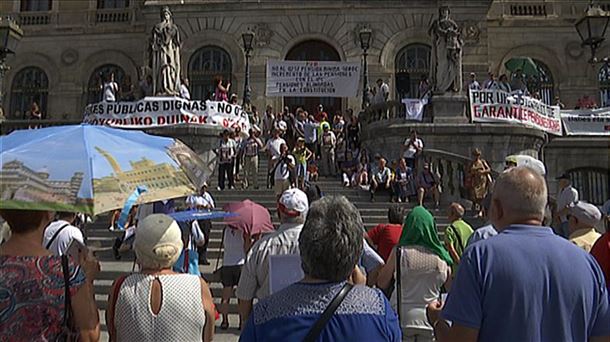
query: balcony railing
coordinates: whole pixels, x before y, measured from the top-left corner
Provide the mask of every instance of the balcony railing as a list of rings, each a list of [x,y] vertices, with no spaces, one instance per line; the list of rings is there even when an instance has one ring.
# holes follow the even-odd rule
[[[0,121],[0,135],[5,135],[10,133],[15,130],[32,129],[54,126],[69,125],[80,124],[83,120],[69,120],[67,119],[61,120],[52,119],[36,120],[10,119]]]
[[[525,16],[544,17],[548,15],[547,9],[547,5],[543,3],[537,4],[515,3],[517,4],[509,4],[509,15],[518,17]]]
[[[100,9],[96,10],[95,21],[98,23],[115,23],[130,22],[132,18],[132,11],[129,9]]]
[[[47,12],[23,12],[19,14],[19,24],[22,26],[49,25],[51,21],[51,13]]]

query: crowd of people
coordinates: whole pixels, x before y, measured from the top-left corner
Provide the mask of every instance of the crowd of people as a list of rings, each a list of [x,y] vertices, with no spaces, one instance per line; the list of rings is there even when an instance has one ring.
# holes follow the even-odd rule
[[[164,214],[173,211],[173,204],[164,201],[135,209],[131,224],[138,225],[133,244],[138,266],[137,271],[113,281],[105,317],[111,340],[212,340],[216,318],[222,316],[221,329],[228,329],[228,304],[233,292],[239,298],[241,341],[298,340],[365,341],[524,340],[592,340],[610,337],[610,308],[607,282],[610,275],[608,232],[602,235],[596,232],[609,213],[580,200],[567,175],[560,176],[561,188],[554,216],[559,228],[555,230],[544,225],[548,197],[545,179],[536,169],[508,164],[506,170],[497,176],[490,196],[485,195],[477,209],[489,223],[475,230],[464,220],[465,210],[460,203],[450,203],[445,214],[449,222],[441,241],[433,214],[421,204],[407,212],[400,204],[389,205],[388,222],[366,232],[358,209],[343,196],[321,196],[320,192],[302,191],[295,187],[283,190],[278,199],[279,227],[272,233],[254,237],[227,225],[222,240],[225,251],[220,276],[223,287],[220,307],[216,308],[207,282],[197,273],[178,267],[185,258],[185,248],[195,251],[207,241],[209,222],[192,221],[185,225]],[[0,213],[11,229],[13,235],[0,245],[0,280],[2,311],[0,318],[0,336],[16,336],[28,340],[55,340],[69,334],[78,334],[83,341],[97,341],[101,334],[92,282],[100,270],[99,261],[84,247],[73,254],[72,245],[84,246],[83,234],[75,224],[77,214],[3,209]],[[200,192],[185,199],[188,208],[211,209],[215,204],[205,185]],[[475,150],[471,172],[487,176],[486,165]],[[301,265],[301,274],[282,273],[282,265]],[[277,288],[278,276],[285,284]],[[402,167],[408,167],[404,157]]]

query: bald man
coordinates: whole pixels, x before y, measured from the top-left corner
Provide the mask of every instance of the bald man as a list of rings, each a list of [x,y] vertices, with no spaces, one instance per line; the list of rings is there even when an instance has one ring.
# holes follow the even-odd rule
[[[494,238],[481,241],[467,248],[462,256],[459,269],[444,307],[439,301],[428,305],[428,319],[434,330],[437,341],[607,341],[610,337],[610,314],[608,294],[602,272],[593,257],[570,242],[554,234],[551,228],[541,226],[547,199],[547,189],[544,179],[533,170],[523,167],[516,167],[500,175],[496,182],[492,198],[490,220],[499,232]],[[451,328],[444,320],[452,321]]]
[[[471,226],[463,220],[465,210],[461,204],[453,202],[455,203],[451,203],[447,211],[447,217],[451,223],[447,228],[444,235],[445,244],[454,262],[453,268],[454,274],[460,261],[461,256],[466,248],[469,238],[473,234],[473,230]]]

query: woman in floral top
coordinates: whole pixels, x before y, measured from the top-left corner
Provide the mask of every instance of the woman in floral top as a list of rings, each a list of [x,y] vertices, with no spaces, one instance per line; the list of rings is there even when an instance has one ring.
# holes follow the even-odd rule
[[[12,235],[10,239],[0,246],[0,341],[55,341],[63,330],[65,284],[63,275],[61,257],[55,256],[41,245],[44,229],[54,216],[50,211],[0,210],[0,214],[11,227]],[[93,280],[99,269],[99,263],[91,256],[81,255],[80,265],[70,258],[68,263],[71,305],[74,326],[80,331],[82,341],[99,341],[99,319],[93,291]]]

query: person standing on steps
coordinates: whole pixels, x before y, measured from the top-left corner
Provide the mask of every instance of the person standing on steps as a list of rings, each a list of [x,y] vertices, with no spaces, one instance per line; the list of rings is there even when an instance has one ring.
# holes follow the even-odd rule
[[[567,215],[571,205],[579,201],[579,193],[572,185],[570,176],[565,173],[556,178],[559,182],[559,190],[557,198],[557,207],[554,220],[559,223],[559,231],[561,235],[567,238],[568,236],[568,220]]]
[[[260,150],[263,148],[263,144],[258,135],[261,133],[256,129],[252,127],[249,131],[249,137],[244,141],[240,152],[243,154],[244,168],[244,172],[243,185],[245,190],[252,185],[255,189],[259,189],[258,173],[259,159],[258,155]]]
[[[240,230],[229,226],[225,226],[223,234],[223,257],[222,266],[219,270],[221,283],[223,285],[221,297],[221,303],[219,310],[222,316],[222,321],[220,327],[223,331],[229,329],[229,303],[230,299],[234,294],[234,288],[238,285],[242,267],[245,260],[245,248],[244,241],[251,238],[247,234]],[[241,328],[242,324],[240,321],[239,327]]]
[[[321,124],[323,132],[321,136],[321,174],[325,176],[331,176],[331,177],[336,175],[335,166],[335,156],[336,138],[334,133],[330,129],[330,124],[326,122]]]
[[[273,132],[273,137],[267,141],[266,145],[262,150],[268,152],[268,170],[267,175],[268,173],[267,181],[268,179],[267,187],[271,189],[271,185],[269,181],[270,177],[274,177],[272,173],[275,168],[275,165],[279,160],[281,153],[280,149],[282,144],[286,144],[286,141],[280,137],[282,131],[275,129]]]
[[[401,149],[401,156],[405,159],[407,166],[414,170],[416,169],[417,165],[417,159],[421,154],[423,150],[424,146],[423,141],[419,138],[415,129],[411,129],[410,133],[410,137],[406,139]]]
[[[191,196],[187,197],[186,202],[190,209],[201,210],[211,210],[215,208],[215,202],[208,190],[208,186],[207,182],[204,182],[200,190],[199,195]],[[197,249],[199,257],[199,264],[206,265],[211,265],[207,257],[207,250],[209,243],[212,225],[211,220],[198,220],[197,222],[204,236],[204,244]]]
[[[237,148],[236,148],[234,140],[230,139],[230,133],[228,130],[224,130],[222,134],[222,139],[219,144],[218,150],[218,162],[219,166],[218,179],[218,185],[217,190],[221,191],[225,189],[225,179],[229,180],[228,181],[228,188],[233,189],[234,187],[234,174],[233,176],[234,168],[234,161]]]
[[[467,245],[469,239],[473,232],[472,227],[462,219],[466,210],[459,203],[451,203],[447,211],[447,216],[450,223],[445,232],[444,239],[445,237],[445,245],[453,261],[453,268],[454,274],[460,262],[461,257]]]
[[[292,176],[294,173],[296,165],[296,162],[294,157],[288,153],[288,147],[286,144],[282,144],[280,148],[280,155],[276,164],[273,171],[274,183],[274,192],[278,200],[282,194],[291,187],[295,185],[296,181]]]

